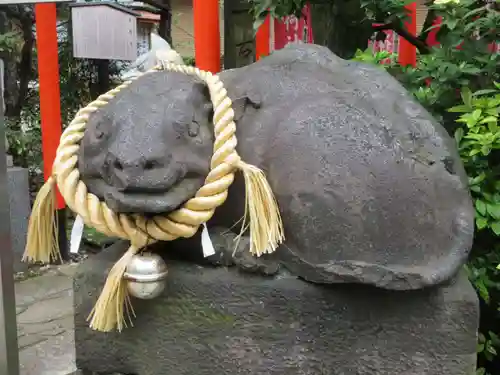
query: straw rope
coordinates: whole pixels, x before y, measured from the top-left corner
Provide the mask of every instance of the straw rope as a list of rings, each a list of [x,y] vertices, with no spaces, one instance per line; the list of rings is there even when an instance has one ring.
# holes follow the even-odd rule
[[[246,168],[236,151],[237,140],[235,136],[236,126],[234,122],[234,113],[231,107],[231,100],[227,97],[227,93],[218,77],[193,67],[166,63],[163,69],[197,76],[207,83],[214,106],[214,131],[215,135],[214,152],[211,161],[211,170],[206,178],[204,186],[196,193],[195,197],[186,202],[183,207],[165,216],[157,216],[148,220],[138,215],[117,214],[110,209],[105,202],[101,202],[96,196],[88,192],[77,168],[79,144],[82,139],[90,115],[115,97],[117,93],[129,86],[133,81],[128,81],[98,98],[86,107],[80,110],[62,135],[53,169],[61,194],[70,208],[81,216],[85,223],[94,227],[104,234],[131,240],[132,244],[140,248],[153,241],[169,241],[181,237],[192,237],[201,225],[209,220],[217,207],[224,203],[227,197],[227,191],[234,179],[235,169]],[[157,68],[144,74],[161,69]]]

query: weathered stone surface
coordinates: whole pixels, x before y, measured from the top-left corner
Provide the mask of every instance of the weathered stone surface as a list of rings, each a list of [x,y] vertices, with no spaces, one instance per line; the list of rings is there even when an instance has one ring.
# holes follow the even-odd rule
[[[23,271],[27,269],[27,265],[20,261],[24,252],[26,244],[26,235],[28,226],[30,211],[30,202],[29,179],[28,169],[16,167],[7,168],[8,190],[10,213],[11,239],[12,247],[14,254],[14,270],[17,272]]]
[[[324,47],[295,44],[249,66],[220,73],[236,112],[238,151],[244,161],[258,166],[265,171],[279,204],[285,227],[286,243],[276,252],[280,262],[294,274],[316,283],[365,283],[388,289],[409,290],[438,284],[455,275],[467,258],[473,238],[474,216],[466,177],[453,141],[424,108],[417,103],[396,80],[383,70],[340,59]],[[212,113],[207,91],[193,78],[179,73],[157,72],[139,79],[91,117],[82,143],[79,168],[89,190],[105,200],[112,209],[122,212],[158,213],[171,211],[193,196],[208,173],[213,144]],[[210,224],[230,228],[243,217],[245,192],[242,179],[239,175],[230,190],[227,202],[217,210]]]
[[[308,283],[286,274],[267,278],[239,273],[236,268],[204,267],[191,263],[168,260],[170,270],[168,286],[162,297],[149,301],[134,301],[137,317],[132,328],[127,328],[121,333],[98,333],[88,328],[86,318],[101,290],[106,272],[120,256],[126,245],[117,244],[80,265],[74,281],[76,362],[78,368],[99,373],[118,373],[142,375],[212,375],[216,374],[317,375],[347,374],[366,375],[473,375],[475,370],[476,334],[478,326],[478,301],[475,293],[463,273],[447,285],[416,291],[387,291],[363,285],[320,286]]]
[[[16,294],[18,339],[20,366],[20,375],[66,375],[76,370],[75,364],[73,318],[72,273],[75,267],[71,265],[64,265],[47,272],[47,274],[16,283]]]

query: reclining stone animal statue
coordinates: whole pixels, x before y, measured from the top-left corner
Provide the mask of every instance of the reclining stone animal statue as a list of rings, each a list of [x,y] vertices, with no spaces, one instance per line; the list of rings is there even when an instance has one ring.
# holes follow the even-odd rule
[[[219,73],[232,101],[237,125],[238,152],[244,160],[264,170],[280,207],[286,239],[276,252],[256,259],[247,253],[248,240],[241,240],[235,252],[233,240],[239,232],[238,223],[244,212],[245,190],[243,181],[237,177],[223,206],[217,209],[207,228],[218,252],[208,259],[212,264],[226,266],[235,264],[244,270],[263,273],[273,288],[247,296],[275,306],[274,294],[284,293],[284,304],[302,311],[313,301],[331,298],[322,312],[311,310],[303,316],[318,314],[332,338],[340,321],[327,323],[329,314],[341,316],[337,305],[347,306],[352,316],[386,302],[389,316],[403,316],[400,320],[382,323],[387,314],[381,309],[376,313],[383,333],[370,332],[369,345],[381,345],[374,337],[399,329],[406,332],[406,319],[439,322],[416,334],[424,341],[449,321],[444,322],[447,301],[424,294],[431,287],[438,291],[433,295],[457,294],[457,300],[464,298],[467,312],[455,319],[468,322],[458,340],[467,348],[459,353],[451,353],[449,368],[425,357],[417,367],[415,356],[398,352],[412,338],[414,327],[398,339],[388,339],[389,364],[375,364],[370,349],[358,347],[361,358],[347,360],[339,354],[315,353],[310,340],[325,341],[321,327],[294,317],[284,330],[303,329],[304,342],[270,360],[264,352],[272,339],[259,337],[246,323],[223,332],[230,341],[221,345],[239,359],[226,367],[221,352],[212,337],[220,334],[198,325],[198,329],[171,325],[161,335],[166,351],[175,349],[174,338],[183,341],[189,331],[200,345],[197,350],[215,355],[196,370],[198,374],[228,373],[259,374],[317,374],[448,374],[459,375],[473,369],[477,307],[474,293],[462,274],[454,281],[472,246],[474,215],[466,176],[452,139],[435,119],[407,93],[399,83],[382,69],[340,59],[324,47],[312,45],[292,45],[248,66]],[[116,95],[108,105],[91,115],[80,149],[79,170],[88,190],[106,202],[115,212],[151,215],[173,211],[189,200],[204,183],[213,150],[213,109],[206,86],[194,77],[161,70],[144,76]],[[114,336],[107,341],[88,330],[77,312],[77,363],[90,367],[89,337],[95,337],[103,351],[115,346],[122,336]],[[210,279],[210,283],[228,283],[227,306],[236,293],[229,285],[239,284],[240,277],[265,289],[258,275],[228,274],[213,268],[194,271],[184,264],[179,269]],[[168,373],[144,360],[112,368],[102,360],[96,371],[135,371],[138,375]],[[201,254],[199,235],[192,239],[158,244],[164,253],[178,252]],[[77,310],[88,309],[89,278],[75,279]],[[175,353],[184,360],[168,358],[171,375],[194,373],[181,349]],[[245,321],[262,329],[273,322],[254,310]],[[226,306],[221,296],[202,286],[207,305]],[[178,290],[190,289],[183,280],[167,288],[164,304]],[[368,334],[360,328],[354,322],[348,337]],[[398,298],[412,310],[395,312]],[[185,315],[170,307],[173,321]],[[146,301],[139,309],[160,311]],[[285,296],[295,287],[298,291],[294,298]],[[412,290],[414,294],[383,294]],[[157,312],[144,317],[159,330],[151,321]],[[284,315],[276,314],[277,321],[287,321]],[[355,298],[367,299],[365,308]],[[300,301],[300,292],[312,298]],[[344,292],[354,284],[353,294]],[[297,362],[300,355],[304,356],[302,366]],[[258,309],[252,303],[244,309]]]
[[[276,53],[263,61],[244,68],[222,72],[220,76],[234,103],[237,126],[238,151],[242,158],[264,170],[277,199],[284,221],[286,240],[274,258],[294,274],[317,283],[356,282],[392,289],[414,289],[436,284],[453,276],[467,257],[473,234],[474,216],[464,171],[452,141],[443,128],[386,73],[378,69],[348,63],[316,47],[301,47]],[[194,78],[180,73],[162,71],[147,76],[135,82],[90,119],[81,149],[79,170],[89,190],[104,200],[116,212],[156,214],[173,211],[194,195],[208,174],[213,144],[212,105],[205,85]],[[218,209],[209,225],[229,229],[243,217],[245,189],[241,181],[236,181],[224,206]]]

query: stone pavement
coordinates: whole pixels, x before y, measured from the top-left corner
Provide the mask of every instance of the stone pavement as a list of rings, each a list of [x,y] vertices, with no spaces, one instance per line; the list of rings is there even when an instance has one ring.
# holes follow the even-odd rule
[[[72,276],[78,264],[69,264],[48,269],[43,275],[16,282],[16,299],[21,375],[67,375],[75,371],[74,356],[73,306],[72,293]]]

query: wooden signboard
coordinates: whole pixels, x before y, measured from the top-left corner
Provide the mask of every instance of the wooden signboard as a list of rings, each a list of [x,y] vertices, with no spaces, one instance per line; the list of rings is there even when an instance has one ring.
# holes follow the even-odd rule
[[[77,58],[84,58],[110,60],[119,60],[134,61],[137,57],[137,18],[140,14],[120,5],[110,2],[105,2],[85,3],[71,3],[72,11],[73,56]]]
[[[255,61],[255,45],[252,14],[250,12],[250,3],[246,0],[233,0],[224,2],[224,69],[231,69],[249,65]]]

